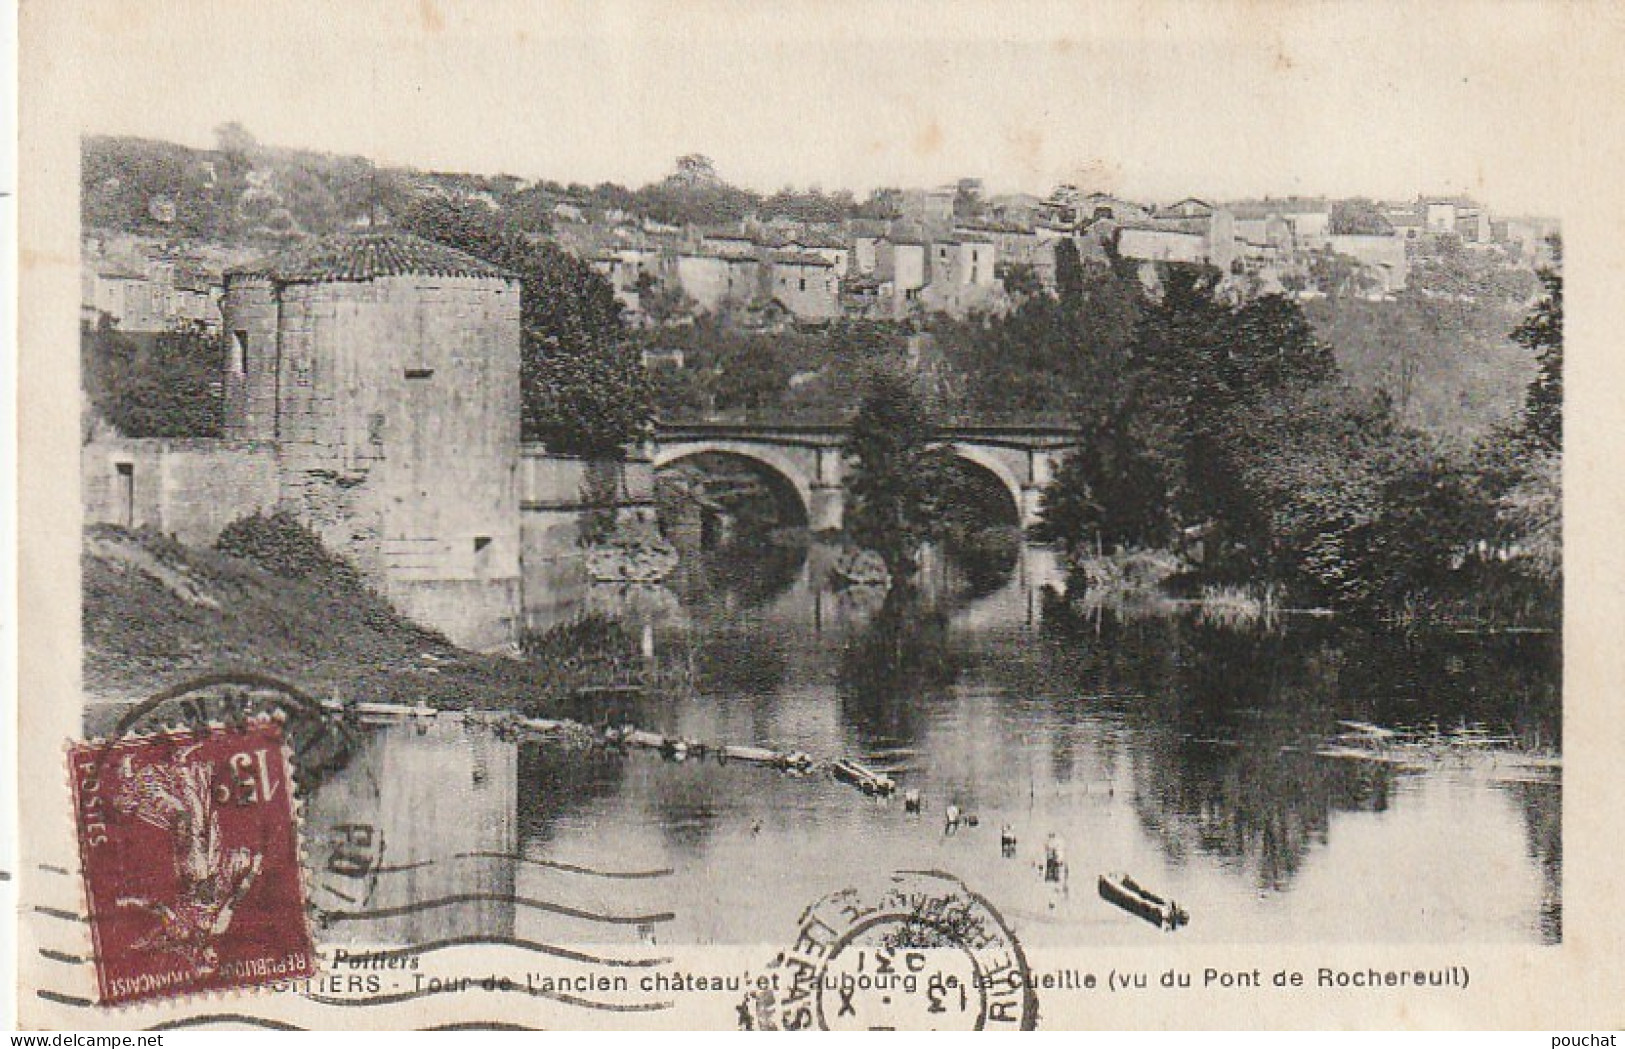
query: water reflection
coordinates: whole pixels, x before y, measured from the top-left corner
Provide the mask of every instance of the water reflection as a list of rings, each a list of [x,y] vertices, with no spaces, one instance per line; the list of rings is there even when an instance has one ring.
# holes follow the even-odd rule
[[[951,644],[947,614],[929,604],[917,588],[900,586],[886,593],[882,605],[865,628],[847,637],[841,647],[837,683],[843,721],[852,727],[866,750],[914,747],[921,740],[930,707],[941,702],[960,674],[964,655]]]
[[[680,697],[644,697],[632,712],[641,725],[694,738],[804,750],[822,759],[846,754],[891,770],[926,797],[927,814],[915,818],[819,776],[800,780],[753,767],[563,752],[456,733],[386,729],[329,790],[338,799],[364,768],[390,800],[379,818],[395,857],[483,847],[596,868],[672,867],[654,891],[678,915],[670,936],[696,942],[757,942],[764,927],[792,927],[801,906],[867,871],[927,866],[952,870],[986,893],[1033,945],[1076,943],[1082,925],[1095,942],[1139,942],[1147,932],[1081,892],[1062,898],[1036,874],[1036,851],[1049,832],[1064,835],[1079,876],[1120,868],[1179,899],[1194,915],[1181,937],[1221,941],[1556,942],[1561,936],[1561,793],[1552,761],[1539,760],[1560,740],[1559,640],[1537,636],[1404,638],[1347,631],[1320,620],[1289,621],[1268,635],[1227,630],[1186,615],[1076,617],[1038,597],[1056,567],[1045,551],[1022,549],[997,589],[983,591],[948,556],[927,565],[917,591],[834,590],[820,570],[831,553],[815,544],[789,557],[771,551],[690,563],[666,603],[641,601],[655,650],[688,653],[696,687]],[[385,885],[382,891],[431,893],[469,884],[522,885],[533,874],[494,862]],[[1428,742],[1403,758],[1329,745],[1366,722]],[[981,823],[944,837],[940,812],[951,802]],[[1008,822],[1019,838],[1015,858],[1001,856],[997,829]],[[511,925],[515,917],[496,908],[476,920]]]

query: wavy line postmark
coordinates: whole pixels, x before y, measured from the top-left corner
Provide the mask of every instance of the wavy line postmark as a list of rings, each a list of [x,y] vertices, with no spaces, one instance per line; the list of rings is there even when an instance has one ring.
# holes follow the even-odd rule
[[[766,1030],[1031,1030],[1037,1026],[1038,1004],[1024,953],[1008,924],[987,900],[947,873],[904,871],[870,887],[845,889],[822,898],[804,911],[792,946],[780,953],[739,1007],[741,1026]]]

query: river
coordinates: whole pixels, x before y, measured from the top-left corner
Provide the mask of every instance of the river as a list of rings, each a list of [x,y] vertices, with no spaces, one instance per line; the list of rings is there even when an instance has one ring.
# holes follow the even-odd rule
[[[560,942],[647,939],[685,943],[754,943],[789,935],[809,902],[880,870],[946,869],[986,896],[1030,946],[1151,942],[1163,933],[1099,900],[1095,875],[1119,870],[1179,902],[1192,916],[1178,938],[1213,942],[1550,943],[1561,939],[1560,641],[1547,635],[1449,635],[1422,640],[1353,631],[1319,618],[1244,627],[1207,622],[1197,612],[1073,615],[1044,597],[1060,577],[1051,552],[1023,547],[1012,564],[968,582],[945,558],[932,562],[916,600],[883,603],[877,594],[829,585],[830,550],[814,548],[690,556],[668,590],[583,592],[581,605],[625,614],[664,661],[686,667],[694,688],[675,698],[641,700],[627,713],[647,728],[703,740],[763,744],[825,758],[852,755],[921,792],[924,812],[907,814],[900,799],[873,799],[822,775],[802,777],[731,763],[575,752],[498,738],[457,722],[371,729],[358,755],[319,790],[313,810],[376,807],[386,871],[345,896],[372,909],[453,893],[488,892],[477,913],[442,908],[349,931],[360,938],[424,937],[467,929]],[[587,914],[670,914],[655,922],[605,922],[502,903],[506,895],[548,899]],[[1042,879],[1043,842],[1052,832],[1063,837],[1071,876],[1063,888]],[[642,878],[577,877],[569,868],[650,875]],[[966,815],[954,833],[944,827],[949,803]],[[1003,825],[1018,838],[1014,856],[1000,852]]]

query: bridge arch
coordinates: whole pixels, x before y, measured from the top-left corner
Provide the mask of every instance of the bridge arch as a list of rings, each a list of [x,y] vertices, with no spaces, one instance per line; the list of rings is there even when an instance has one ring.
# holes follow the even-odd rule
[[[653,459],[652,468],[656,474],[684,460],[708,454],[727,456],[749,461],[772,474],[799,500],[799,510],[804,520],[813,521],[815,505],[812,491],[813,477],[817,467],[815,458],[809,463],[797,462],[795,456],[779,449],[750,442],[722,440],[701,440],[660,445]]]
[[[1011,500],[1011,519],[1020,526],[1027,526],[1026,502],[1023,483],[1007,462],[992,449],[962,442],[952,442],[947,446],[957,458],[993,476],[1001,483]]]

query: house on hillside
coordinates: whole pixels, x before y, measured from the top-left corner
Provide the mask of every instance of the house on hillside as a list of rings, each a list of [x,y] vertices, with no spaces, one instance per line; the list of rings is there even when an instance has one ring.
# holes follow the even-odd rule
[[[854,275],[863,276],[875,274],[878,262],[878,246],[884,234],[859,234],[854,236],[849,273]]]
[[[160,254],[155,257],[139,246],[129,246],[116,256],[102,256],[96,248],[87,243],[81,274],[81,315],[88,322],[94,323],[105,314],[116,328],[128,332],[153,333],[165,331],[183,323],[199,323],[217,330],[220,324],[218,303],[221,292],[220,278],[192,259]]]
[[[1152,215],[1153,220],[1184,219],[1207,219],[1215,212],[1215,206],[1198,198],[1188,197],[1173,204],[1157,208]]]
[[[912,310],[928,280],[927,248],[924,242],[900,235],[892,235],[878,241],[877,248],[875,276],[882,284],[882,297],[889,299],[891,316],[899,318],[906,316]]]
[[[954,220],[954,204],[958,191],[956,186],[943,186],[930,189],[910,189],[903,192],[900,208],[903,219],[933,228],[946,228]]]
[[[1403,240],[1417,240],[1427,227],[1425,217],[1414,207],[1385,209],[1384,216],[1393,229],[1396,236]]]
[[[1053,289],[1055,266],[1055,238],[1040,235],[1034,229],[1006,223],[986,221],[960,224],[953,232],[954,237],[984,239],[993,245],[996,270],[1009,265],[1029,266],[1044,287]]]
[[[1015,193],[995,196],[986,201],[985,214],[994,221],[1011,226],[1031,228],[1041,212],[1043,201],[1038,197],[1028,194]]]
[[[676,255],[673,261],[673,270],[678,286],[704,310],[711,311],[730,305],[742,305],[755,297],[760,287],[760,266],[756,258],[683,252]]]
[[[840,316],[839,283],[834,264],[822,255],[807,252],[775,251],[769,255],[769,279],[770,297],[784,306],[799,320],[828,320]]]
[[[782,250],[793,253],[802,253],[818,255],[831,263],[838,277],[843,277],[850,272],[850,265],[852,250],[850,246],[840,239],[831,235],[812,231],[804,231],[791,239],[782,246]]]
[[[929,250],[929,280],[920,297],[926,309],[961,316],[971,311],[999,308],[1003,296],[1003,288],[996,275],[998,252],[993,242],[984,236],[965,234],[934,241]]]
[[[964,233],[933,241],[930,247],[929,284],[945,288],[990,285],[994,284],[996,279],[994,271],[998,256],[997,250],[991,239],[981,234]]]
[[[1083,197],[1080,204],[1080,225],[1086,226],[1103,218],[1108,218],[1119,223],[1145,220],[1151,218],[1151,212],[1143,206],[1105,193],[1095,192]]]
[[[1142,222],[1121,225],[1116,232],[1118,253],[1125,258],[1150,262],[1201,263],[1208,261],[1207,237],[1197,229],[1175,227]]]
[[[1408,281],[1409,265],[1405,238],[1393,235],[1355,234],[1335,234],[1328,239],[1331,251],[1357,260],[1364,269],[1373,286],[1372,293],[1379,296],[1390,295],[1404,289]]]
[[[756,258],[761,250],[755,239],[748,234],[732,232],[708,232],[701,236],[699,244],[701,253],[722,257]]]
[[[1283,218],[1291,225],[1295,246],[1300,250],[1314,250],[1325,246],[1326,240],[1330,235],[1330,207],[1318,207],[1283,211]]]
[[[1149,262],[1205,263],[1230,274],[1244,255],[1234,214],[1226,208],[1219,208],[1193,197],[1158,210],[1152,219],[1122,223],[1117,232],[1117,248],[1122,257]]]

